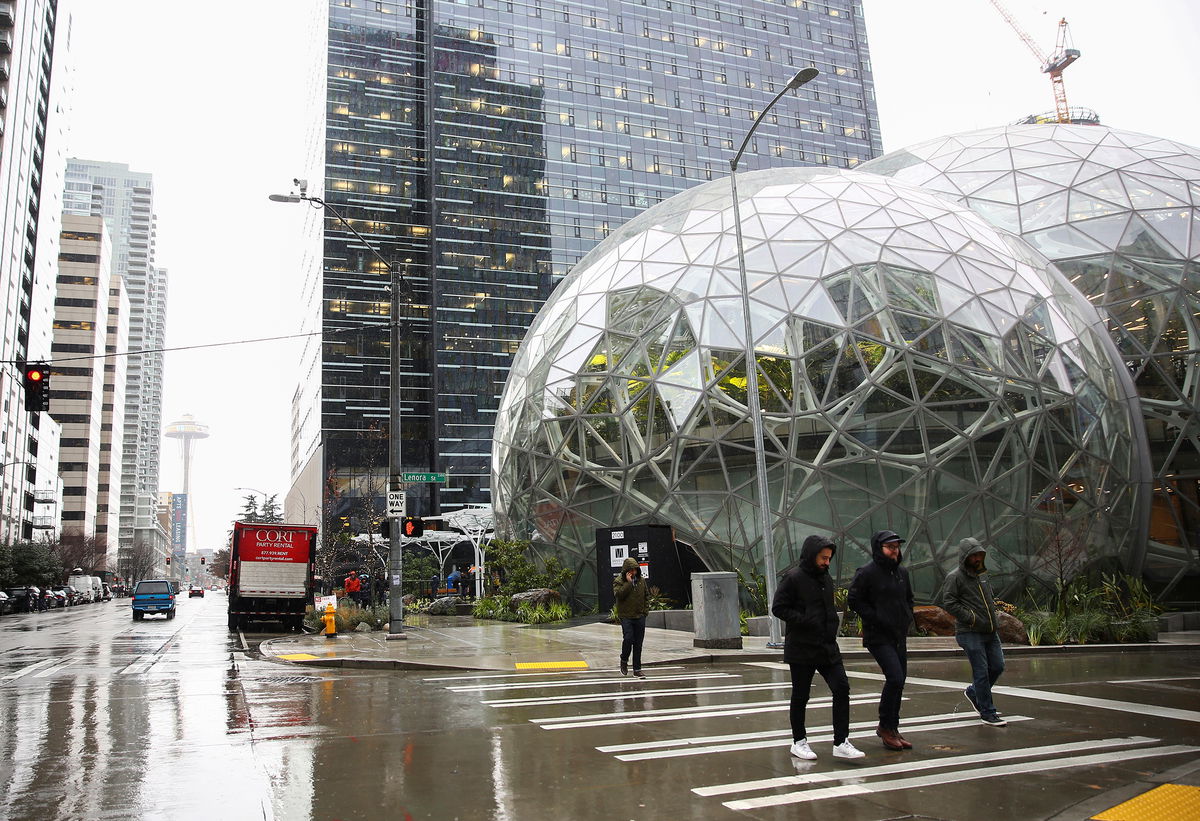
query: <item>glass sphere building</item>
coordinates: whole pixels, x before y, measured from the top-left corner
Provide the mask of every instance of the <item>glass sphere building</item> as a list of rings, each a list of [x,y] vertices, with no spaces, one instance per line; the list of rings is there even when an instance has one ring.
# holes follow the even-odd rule
[[[1094,307],[1033,247],[980,215],[921,187],[870,173],[796,168],[739,174],[739,195],[778,567],[793,563],[807,534],[824,532],[841,544],[834,571],[844,583],[869,554],[870,534],[886,526],[908,537],[906,560],[920,596],[928,599],[956,563],[959,539],[973,535],[991,546],[989,565],[1001,590],[1018,588],[1094,557],[1126,557],[1136,552],[1148,476],[1143,431],[1131,380]],[[723,179],[674,196],[624,225],[582,260],[546,303],[515,359],[496,424],[493,495],[498,516],[511,533],[558,552],[577,572],[577,598],[594,594],[595,527],[664,523],[711,568],[762,572],[761,539],[757,529],[753,434],[748,412],[738,255],[729,184]]]
[[[862,168],[934,190],[976,211],[994,225],[1016,233],[1056,263],[1057,267],[1101,310],[1124,367],[1136,383],[1153,477],[1149,520],[1143,532],[1145,556],[1135,555],[1133,563],[1168,593],[1187,574],[1200,572],[1200,149],[1152,136],[1098,126],[1011,125],[945,137],[883,155]]]

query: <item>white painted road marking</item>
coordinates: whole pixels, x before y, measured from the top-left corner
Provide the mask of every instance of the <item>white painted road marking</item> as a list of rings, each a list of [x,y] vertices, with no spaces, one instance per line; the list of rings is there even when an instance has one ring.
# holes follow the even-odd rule
[[[653,723],[715,717],[739,717],[752,714],[772,712],[785,712],[789,710],[789,700],[761,702],[745,702],[721,705],[708,705],[696,707],[668,708],[620,713],[595,714],[587,717],[566,717],[529,719],[533,723],[541,724],[543,729],[556,730],[631,724]],[[876,703],[877,699],[875,695],[851,697],[850,704]],[[831,698],[809,700],[808,707],[828,706],[833,702]]]
[[[512,689],[553,688],[576,687],[596,684],[601,685],[629,684],[631,679],[610,677],[604,678],[576,679],[563,681],[551,680],[524,681],[448,687],[444,689],[454,692],[477,692]],[[701,673],[699,674],[683,674],[668,676],[656,676],[654,682],[667,681],[707,679],[714,678],[740,678],[740,675],[725,673]]]
[[[1090,697],[1058,692],[996,685],[993,689],[993,693],[1006,696],[1052,702],[1077,707],[1090,707],[1192,722],[1200,722],[1200,712],[1125,701]],[[944,688],[962,691],[966,686],[963,682],[924,678],[908,677],[906,683]],[[885,676],[877,673],[846,671],[849,677],[883,681]]]
[[[726,752],[768,748],[780,746],[784,743],[776,737],[768,740],[676,749],[667,749],[653,752],[635,753],[614,756],[619,760],[633,761],[694,756]],[[977,717],[962,720],[914,725],[905,725],[904,732],[909,734],[931,729],[941,730],[979,725],[979,721]],[[849,738],[868,738],[874,736],[874,730],[878,723],[877,718],[870,721],[851,723],[851,729],[865,729],[869,732],[851,732]],[[832,740],[832,735],[813,735],[810,731],[809,738],[810,743]],[[1006,716],[1006,720],[1010,723],[1033,720],[1026,716]]]
[[[779,737],[790,738],[791,734],[790,728],[776,730],[747,732],[743,733],[660,740],[595,747],[602,752],[628,752],[642,750],[664,749],[672,747],[682,747],[694,745],[707,745],[756,739],[762,740]],[[961,720],[961,715],[951,713],[934,715],[912,717],[905,720],[915,725],[924,722],[931,722]],[[852,723],[853,728],[862,728],[877,725],[878,721]]]
[[[583,674],[594,674],[605,671],[599,668],[590,668],[585,670],[567,670],[559,672],[552,672],[544,671],[520,673],[485,674],[436,677],[422,679],[426,682],[467,681],[491,679],[516,678],[539,676],[575,676]],[[656,673],[660,671],[684,669],[684,665],[673,665],[671,666],[656,666],[652,668]],[[611,668],[610,672],[616,673],[618,668]]]
[[[1136,759],[1200,753],[1200,746],[1173,745],[1145,749],[1125,750],[1106,753],[1005,765],[995,764],[975,769],[880,782],[848,784],[770,796],[724,802],[724,806],[733,810],[748,810],[792,804],[813,802],[831,798],[848,797],[949,784],[981,779],[994,779],[1006,776],[1125,762]],[[850,778],[858,777],[856,771],[847,771],[846,776]]]
[[[57,663],[60,659],[47,659],[31,664],[12,673],[7,674],[0,678],[0,680],[5,682],[17,680],[29,674],[53,664]]]
[[[157,654],[146,654],[140,656],[119,672],[118,675],[137,675],[144,674],[161,657]]]
[[[791,689],[791,682],[771,682],[763,684],[749,684],[709,687],[665,689],[643,689],[612,693],[556,697],[536,697],[517,699],[483,700],[483,703],[496,707],[537,706],[605,701],[619,701],[674,696],[715,694],[725,692],[744,692],[766,690]]]
[[[716,796],[798,785],[833,782],[850,778],[865,779],[877,776],[921,770],[948,768],[997,761],[997,752],[990,752],[928,759],[909,759],[899,763],[855,769],[851,771],[814,772],[805,774],[693,788],[692,792],[702,796]],[[1139,736],[1125,737],[1004,750],[1003,755],[1011,759],[1058,755],[1094,749],[1157,743],[1160,739]]]

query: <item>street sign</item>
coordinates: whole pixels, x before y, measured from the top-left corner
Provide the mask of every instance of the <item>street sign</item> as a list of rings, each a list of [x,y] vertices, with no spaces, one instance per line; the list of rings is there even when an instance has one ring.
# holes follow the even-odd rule
[[[404,491],[394,491],[388,490],[388,516],[392,518],[399,517],[404,517],[406,514],[406,495]]]
[[[402,481],[406,483],[445,483],[448,476],[444,473],[402,473]]]

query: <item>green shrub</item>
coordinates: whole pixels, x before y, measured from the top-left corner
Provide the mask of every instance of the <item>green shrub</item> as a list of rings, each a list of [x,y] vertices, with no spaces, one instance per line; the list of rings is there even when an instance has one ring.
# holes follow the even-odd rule
[[[656,586],[652,586],[648,588],[648,596],[647,603],[648,609],[652,611],[661,610],[668,610],[673,608],[674,600],[667,597],[663,596],[660,588]]]
[[[573,571],[562,567],[560,560],[556,557],[544,558],[540,570],[531,555],[532,547],[530,541],[497,539],[490,542],[487,553],[488,557],[486,564],[488,579],[497,576],[501,579],[499,593],[510,596],[516,593],[538,588],[561,589],[574,575]]]

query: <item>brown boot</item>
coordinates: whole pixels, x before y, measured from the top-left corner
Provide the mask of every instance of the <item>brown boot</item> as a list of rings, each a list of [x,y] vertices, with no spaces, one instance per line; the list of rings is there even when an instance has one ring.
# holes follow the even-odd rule
[[[895,737],[900,743],[904,749],[912,749],[913,747],[912,743],[910,742],[901,735],[898,730],[895,733]]]
[[[884,728],[882,725],[876,728],[876,735],[880,737],[885,748],[898,751],[905,749],[902,742],[899,739],[896,731],[889,728]]]

